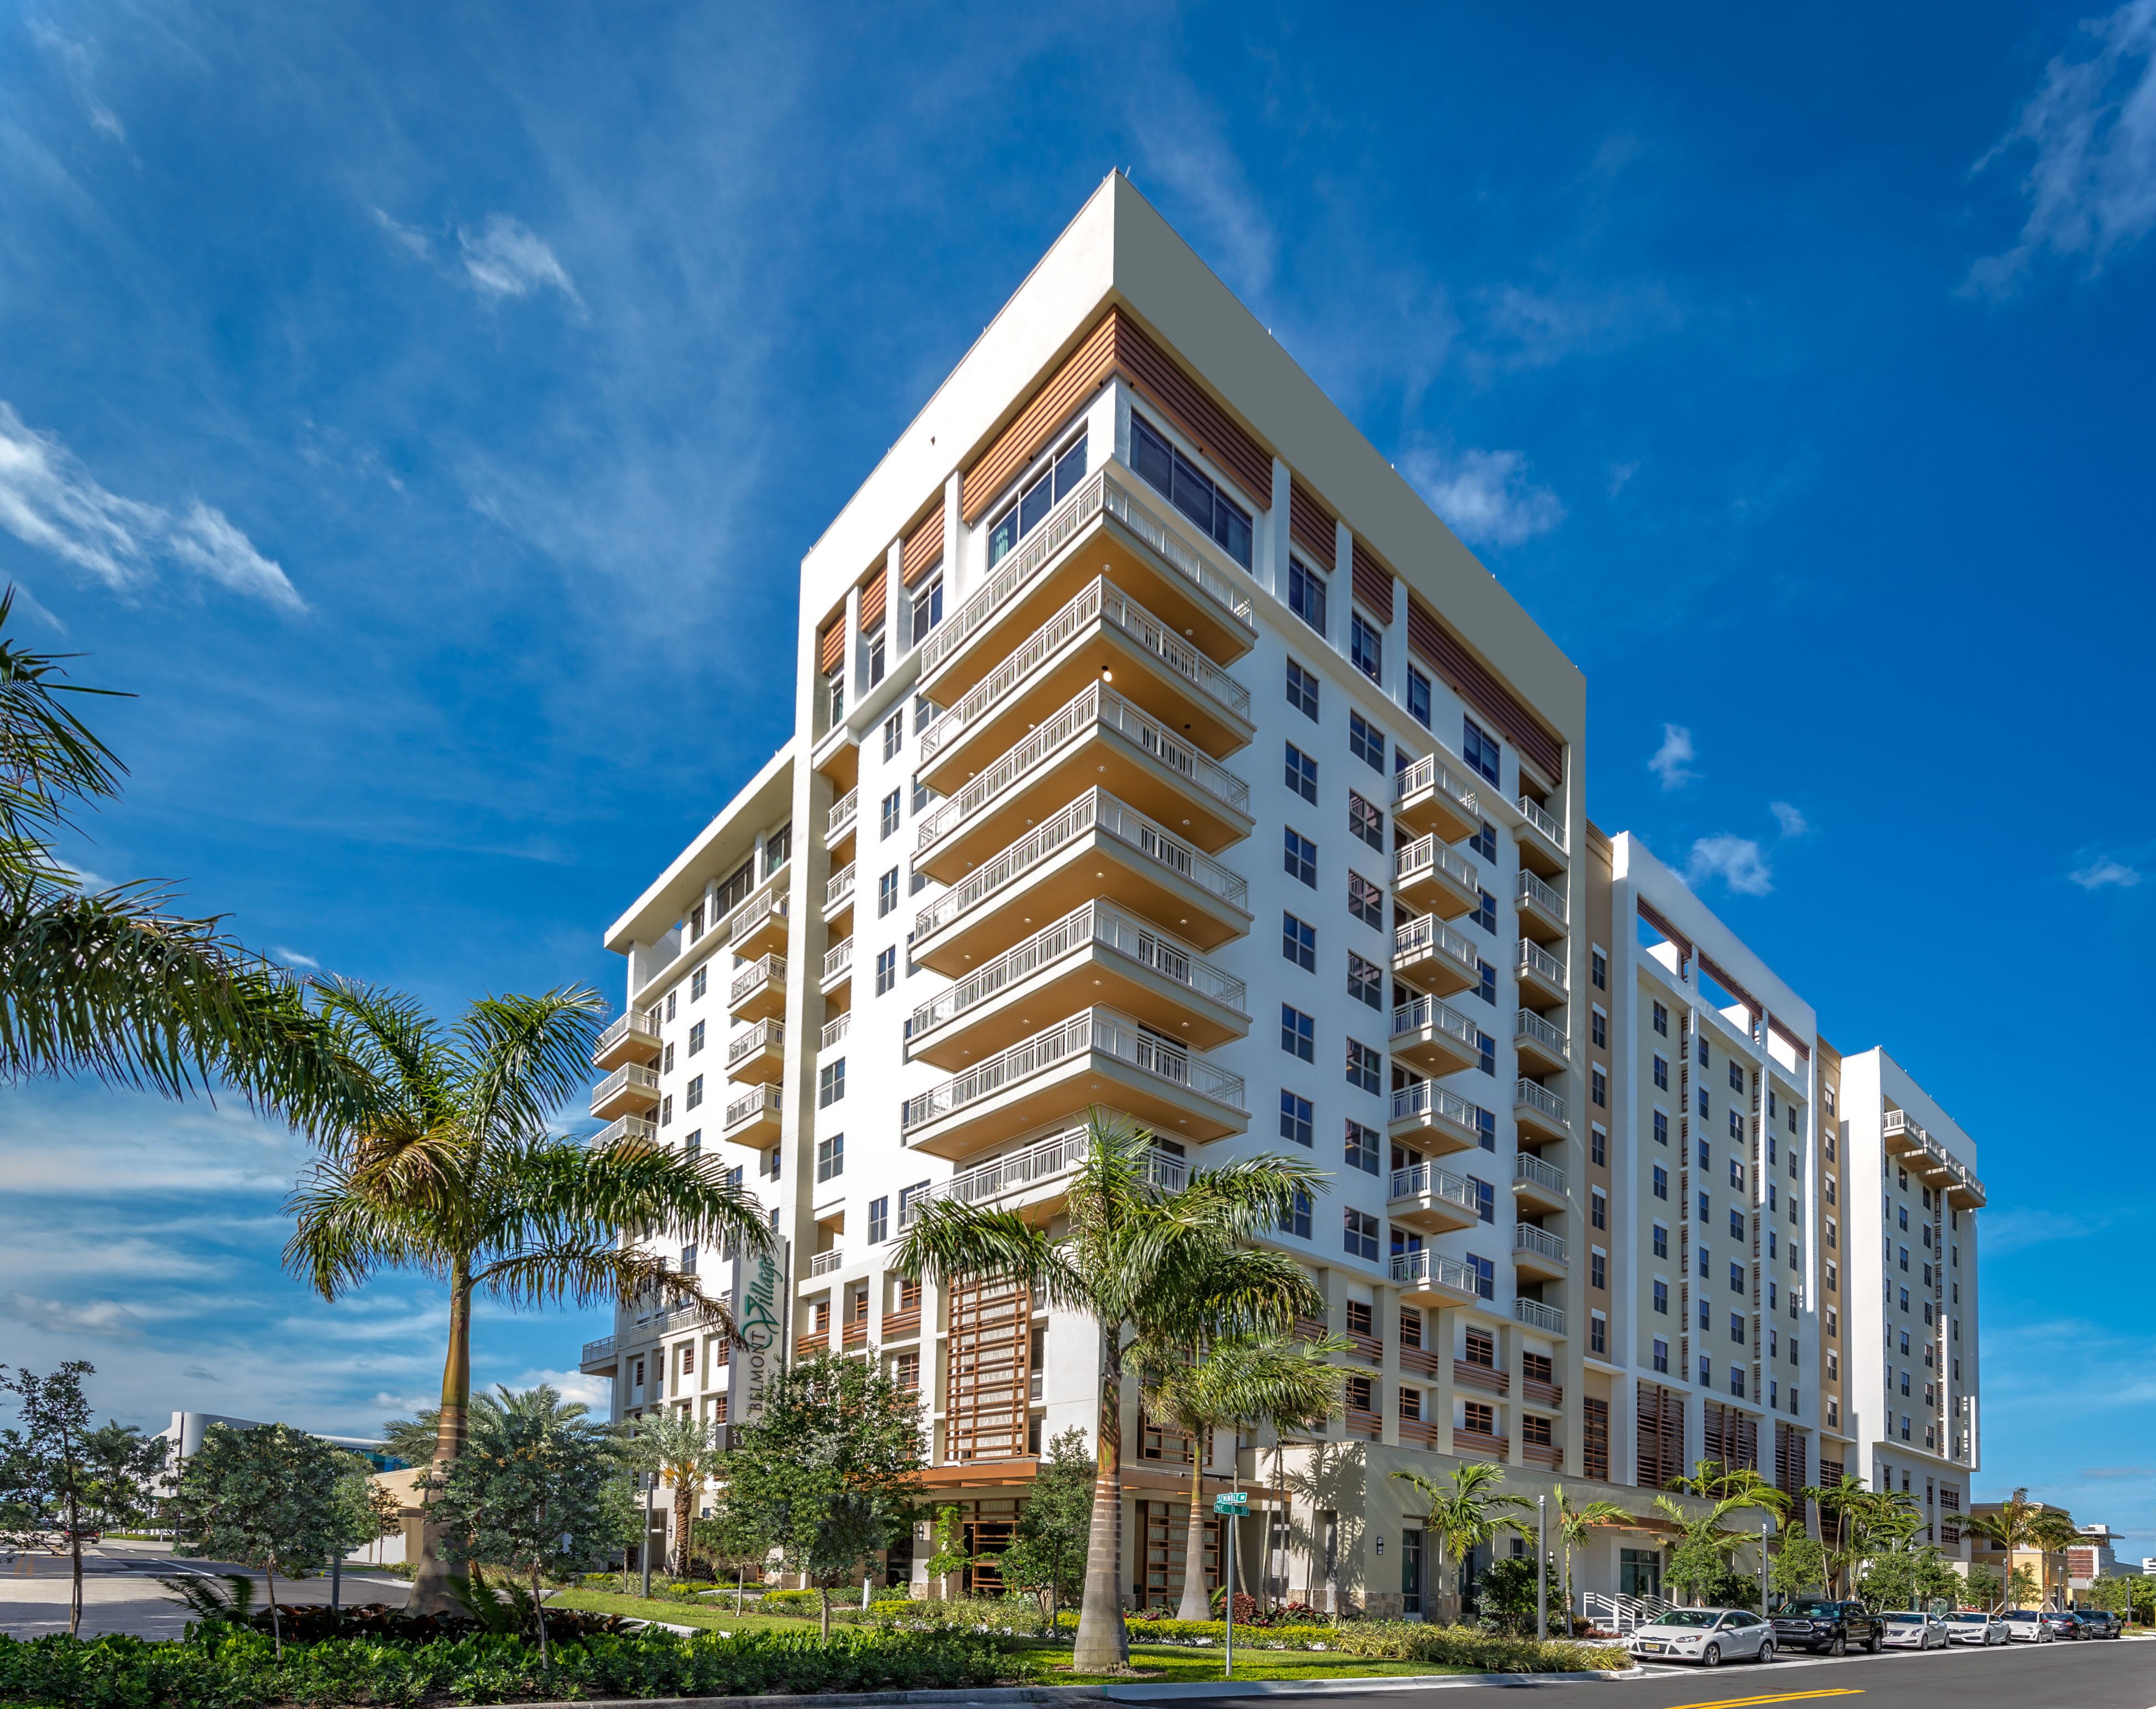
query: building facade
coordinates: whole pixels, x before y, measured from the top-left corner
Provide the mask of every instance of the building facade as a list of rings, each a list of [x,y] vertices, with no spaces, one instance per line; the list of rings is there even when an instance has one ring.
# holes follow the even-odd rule
[[[937,1196],[1010,1207],[1053,1228],[1089,1110],[1120,1111],[1152,1132],[1161,1180],[1264,1151],[1311,1157],[1331,1180],[1270,1239],[1308,1265],[1349,1354],[1346,1414],[1302,1439],[1179,1440],[1127,1396],[1125,1562],[1134,1602],[1173,1602],[1193,1562],[1218,1574],[1217,1540],[1183,1534],[1191,1455],[1212,1475],[1284,1470],[1295,1499],[1261,1569],[1291,1596],[1412,1614],[1421,1604],[1419,1508],[1391,1471],[1495,1460],[1513,1492],[1645,1501],[1693,1458],[1779,1455],[1808,1480],[1825,1458],[1815,1247],[1820,1057],[1811,1015],[1630,839],[1606,839],[1586,820],[1580,674],[1120,175],[1097,192],[803,562],[794,736],[608,933],[628,963],[626,1011],[601,1042],[593,1115],[677,1147],[719,1151],[770,1205],[786,1259],[762,1287],[777,1354],[859,1351],[921,1392],[937,1496],[961,1504],[980,1548],[1006,1532],[1045,1443],[1096,1422],[1095,1331],[1009,1288],[921,1288],[891,1269],[892,1243]],[[1643,1000],[1672,1016],[1716,1122],[1717,1217],[1714,1265],[1743,1263],[1742,1357],[1707,1332],[1671,1339],[1650,1302],[1659,1275],[1689,1315],[1707,1236],[1671,1220],[1671,1258],[1648,1257],[1651,1018]],[[663,1405],[738,1419],[753,1376],[704,1323],[629,1309],[583,1366],[613,1376],[618,1415]],[[1644,1588],[1661,1535],[1648,1518],[1594,1552],[1585,1584]],[[1739,983],[1639,945],[1650,913]],[[742,1304],[749,1279],[661,1239],[658,1249]],[[1704,1146],[1706,1121],[1679,1111],[1675,1147]],[[1743,1093],[1705,1087],[1741,1065]]]

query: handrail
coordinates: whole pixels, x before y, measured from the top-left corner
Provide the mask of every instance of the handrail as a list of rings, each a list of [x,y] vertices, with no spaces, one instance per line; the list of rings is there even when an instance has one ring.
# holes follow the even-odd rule
[[[843,1250],[836,1248],[811,1255],[809,1274],[814,1276],[832,1273],[841,1268],[843,1262]]]
[[[1516,1104],[1523,1104],[1538,1111],[1555,1122],[1568,1124],[1568,1105],[1563,1098],[1528,1078],[1522,1076],[1516,1082],[1514,1101]]]
[[[1397,1121],[1427,1115],[1456,1122],[1471,1132],[1481,1133],[1481,1107],[1430,1080],[1422,1080],[1396,1090],[1392,1095],[1391,1120]]]
[[[1244,1081],[1175,1044],[1158,1038],[1128,1018],[1106,1008],[1094,1008],[1014,1045],[927,1092],[904,1101],[901,1127],[909,1130],[988,1098],[1009,1086],[1077,1056],[1096,1052],[1113,1057],[1145,1073],[1245,1113]]]
[[[828,813],[826,836],[827,843],[836,844],[856,821],[860,792],[857,786],[834,801]]]
[[[1524,819],[1561,851],[1568,850],[1568,841],[1564,826],[1545,809],[1523,794],[1518,798],[1517,808]]]
[[[917,823],[916,854],[923,854],[1096,725],[1116,731],[1150,757],[1240,813],[1249,813],[1249,787],[1242,778],[1169,731],[1167,727],[1112,690],[1096,682],[1088,685],[942,804]]]
[[[849,937],[831,946],[827,951],[823,960],[821,978],[828,981],[850,968],[852,962],[854,939]]]
[[[916,942],[944,928],[1090,830],[1097,829],[1240,909],[1247,898],[1247,884],[1240,876],[1173,837],[1158,824],[1102,790],[1095,788],[982,865],[925,906],[916,916]]]
[[[819,1037],[819,1051],[828,1051],[845,1040],[850,1030],[851,1009],[842,1013],[824,1026]]]
[[[736,1034],[729,1042],[727,1060],[729,1070],[757,1051],[767,1048],[783,1050],[785,1029],[783,1020],[770,1017]]]
[[[787,971],[787,958],[774,951],[742,967],[735,975],[730,986],[730,1003],[739,1003],[757,989],[768,984],[784,983]]]
[[[1394,1037],[1432,1026],[1452,1037],[1471,1052],[1480,1052],[1479,1030],[1471,1020],[1438,999],[1424,995],[1394,1008],[1390,1031]]]
[[[1440,870],[1471,891],[1479,891],[1479,869],[1434,835],[1426,835],[1397,849],[1394,858],[1394,884],[1406,883],[1412,875],[1430,866]]]
[[[1568,910],[1566,895],[1532,872],[1523,870],[1516,874],[1515,902],[1537,906],[1561,923],[1568,923]]]
[[[1563,1310],[1548,1306],[1538,1301],[1515,1297],[1513,1312],[1516,1321],[1560,1337],[1566,1334],[1566,1316]]]
[[[826,883],[824,906],[827,913],[852,896],[855,883],[856,865],[851,862],[831,875]]]
[[[985,1202],[1019,1188],[1067,1173],[1085,1155],[1090,1137],[1083,1127],[1067,1130],[1012,1156],[1000,1158],[911,1194],[901,1207],[897,1227],[902,1231],[916,1221],[923,1205],[942,1198],[970,1204]]]
[[[593,1090],[591,1101],[597,1103],[618,1092],[633,1085],[657,1094],[660,1083],[660,1075],[649,1067],[633,1064],[624,1065],[610,1072]]]
[[[1444,1199],[1472,1215],[1479,1214],[1477,1198],[1473,1188],[1465,1178],[1424,1162],[1392,1172],[1389,1199],[1429,1195]]]
[[[1958,1183],[1980,1198],[1984,1195],[1980,1178],[1945,1150],[1944,1147],[1903,1110],[1893,1109],[1884,1111],[1881,1137],[1913,1136],[1925,1152]]]
[[[775,1115],[780,1113],[783,1094],[777,1084],[766,1084],[729,1101],[725,1108],[724,1127],[730,1130],[766,1111]]]
[[[1088,584],[978,685],[919,733],[920,762],[927,766],[947,743],[968,731],[1033,675],[1070,639],[1096,620],[1106,622],[1224,707],[1247,721],[1250,703],[1249,689],[1175,634],[1140,604],[1102,577]]]
[[[1425,1249],[1392,1256],[1389,1275],[1393,1282],[1430,1281],[1473,1296],[1477,1291],[1476,1275],[1461,1261]]]
[[[788,893],[783,888],[772,888],[762,891],[745,902],[733,917],[728,930],[729,944],[740,942],[775,913],[783,917],[789,912]]]
[[[1568,1033],[1532,1010],[1522,1008],[1516,1012],[1514,1039],[1532,1038],[1557,1055],[1569,1060],[1569,1040]]]
[[[1568,1263],[1567,1243],[1563,1239],[1532,1224],[1521,1223],[1515,1225],[1513,1247],[1514,1251],[1531,1251],[1559,1263]]]
[[[1434,787],[1450,797],[1467,813],[1479,814],[1479,803],[1475,792],[1460,779],[1445,762],[1433,752],[1395,772],[1395,803],[1404,803],[1410,795]]]
[[[617,1118],[593,1137],[590,1143],[596,1149],[627,1141],[653,1141],[658,1137],[657,1125],[647,1117],[635,1115],[624,1115]]]
[[[1561,991],[1568,991],[1568,978],[1565,962],[1532,940],[1522,938],[1518,942],[1517,971],[1522,973],[1533,973]]]
[[[1094,943],[1111,949],[1194,991],[1246,1014],[1245,983],[1219,969],[1181,941],[1104,901],[1090,901],[919,1007],[913,1012],[911,1036],[916,1043],[926,1034],[1055,962]]]
[[[1017,550],[1001,563],[989,582],[933,631],[921,649],[920,676],[925,681],[1022,590],[1094,516],[1110,514],[1146,543],[1173,570],[1245,629],[1255,629],[1252,600],[1235,589],[1175,531],[1135,499],[1105,469],[1096,472],[1051,511]]]
[[[1468,973],[1477,973],[1479,957],[1473,943],[1431,915],[1418,916],[1394,929],[1394,953],[1396,961],[1430,949],[1459,962]]]
[[[611,1021],[602,1031],[594,1046],[594,1055],[601,1055],[631,1030],[639,1030],[655,1039],[660,1035],[660,1019],[658,1008],[639,1008],[631,1007]]]
[[[1565,1171],[1531,1153],[1520,1152],[1514,1157],[1513,1180],[1532,1183],[1560,1197],[1568,1194],[1568,1177]]]

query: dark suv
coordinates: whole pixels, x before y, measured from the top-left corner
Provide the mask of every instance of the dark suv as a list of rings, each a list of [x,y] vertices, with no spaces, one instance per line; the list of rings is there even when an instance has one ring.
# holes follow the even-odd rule
[[[1820,1600],[1797,1601],[1778,1611],[1772,1618],[1775,1641],[1783,1650],[1802,1650],[1838,1655],[1859,1648],[1876,1655],[1883,1645],[1884,1622],[1856,1601]]]
[[[2100,1609],[2086,1609],[2075,1610],[2075,1619],[2082,1629],[2083,1636],[2089,1639],[2120,1638],[2124,1635],[2123,1624],[2115,1614]]]

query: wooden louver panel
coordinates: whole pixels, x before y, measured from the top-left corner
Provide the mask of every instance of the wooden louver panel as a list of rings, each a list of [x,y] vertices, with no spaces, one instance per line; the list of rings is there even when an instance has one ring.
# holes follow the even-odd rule
[[[1809,1061],[1811,1054],[1809,1045],[1771,1014],[1768,1018],[1768,1025],[1773,1033],[1782,1039],[1797,1055],[1800,1060]]]
[[[886,605],[886,576],[880,565],[877,570],[861,586],[860,628],[864,634],[870,633],[884,621]]]
[[[1337,545],[1337,528],[1333,520],[1298,483],[1291,483],[1290,491],[1290,531],[1292,540],[1317,558],[1317,567],[1330,571],[1334,567]]]
[[[1637,1390],[1636,1443],[1636,1483],[1641,1488],[1662,1489],[1684,1473],[1684,1407],[1681,1395],[1656,1384],[1640,1383]]]
[[[947,1442],[951,1458],[956,1460],[1015,1459],[1025,1455],[1029,1399],[1030,1294],[1024,1284],[997,1278],[955,1283],[950,1294],[950,1327],[947,1347],[948,1365]]]
[[[1743,987],[1702,951],[1697,952],[1697,960],[1701,969],[1722,986],[1755,1018],[1763,1012],[1762,1004]]]
[[[1352,548],[1352,570],[1353,596],[1366,609],[1389,626],[1394,610],[1394,577],[1368,552],[1359,538],[1353,540]]]
[[[1693,952],[1693,947],[1690,940],[1656,909],[1644,899],[1637,899],[1637,909],[1640,917],[1664,937],[1677,946],[1682,954],[1688,958]]]
[[[1553,783],[1562,783],[1562,747],[1533,716],[1420,602],[1411,598],[1409,608],[1409,644],[1410,650],[1443,677],[1463,699],[1496,726],[1499,732],[1549,776]]]
[[[839,668],[844,656],[845,636],[842,615],[832,620],[820,635],[818,651],[819,671],[826,675]]]
[[[1757,1420],[1749,1413],[1710,1401],[1704,1405],[1704,1430],[1703,1457],[1731,1470],[1758,1469]]]
[[[973,523],[1075,409],[1099,387],[1114,365],[1117,316],[1112,310],[1082,341],[1060,367],[1045,382],[962,479],[961,513],[965,522]]]
[[[1608,1401],[1596,1398],[1583,1397],[1582,1467],[1584,1476],[1606,1483],[1609,1477],[1610,1421]]]
[[[1806,1435],[1800,1429],[1778,1420],[1775,1425],[1775,1486],[1796,1502],[1807,1482],[1804,1475]]]
[[[942,562],[944,542],[944,510],[940,504],[928,514],[906,538],[902,547],[902,581],[906,587],[912,588]]]

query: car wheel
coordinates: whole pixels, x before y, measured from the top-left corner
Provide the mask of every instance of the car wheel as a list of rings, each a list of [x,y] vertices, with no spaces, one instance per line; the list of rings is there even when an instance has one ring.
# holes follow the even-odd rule
[[[1712,1668],[1719,1665],[1721,1660],[1720,1645],[1710,1643],[1702,1650],[1701,1660],[1702,1667]]]
[[[1866,1645],[1867,1653],[1875,1655],[1881,1654],[1884,1647],[1883,1634],[1875,1632]]]
[[[1828,1649],[1828,1655],[1835,1657],[1845,1656],[1847,1647],[1845,1636],[1837,1634],[1833,1639]]]
[[[1776,1645],[1770,1640],[1763,1643],[1758,1655],[1758,1660],[1763,1664],[1770,1663],[1774,1660],[1776,1653]]]

